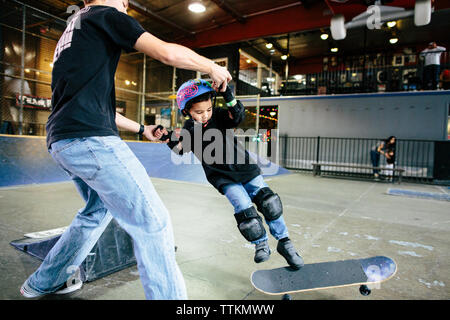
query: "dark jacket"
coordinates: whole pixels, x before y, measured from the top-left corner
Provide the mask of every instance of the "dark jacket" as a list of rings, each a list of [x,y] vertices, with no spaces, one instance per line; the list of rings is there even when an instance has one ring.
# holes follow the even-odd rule
[[[206,125],[198,123],[191,119],[187,120],[184,125],[185,133],[189,133],[188,139],[183,133],[179,141],[171,141],[167,144],[172,151],[180,155],[192,151],[201,162],[207,179],[219,192],[223,194],[222,187],[228,184],[235,183],[247,183],[262,173],[257,164],[255,159],[251,158],[248,152],[242,145],[234,134],[233,128],[238,126],[245,116],[245,111],[243,106],[239,100],[234,108],[237,112],[233,119],[230,118],[228,110],[224,108],[213,107],[212,117]],[[182,148],[180,151],[176,146],[181,140]]]

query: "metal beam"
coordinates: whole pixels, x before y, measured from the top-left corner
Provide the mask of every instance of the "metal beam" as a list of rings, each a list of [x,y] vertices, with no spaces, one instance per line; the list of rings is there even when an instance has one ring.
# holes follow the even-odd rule
[[[209,28],[196,32],[194,37],[190,39],[182,38],[177,39],[175,41],[191,48],[197,48],[224,44],[270,36],[315,29],[329,27],[331,15],[324,15],[324,10],[329,8],[323,1],[309,9],[305,9],[300,2],[287,6],[255,14],[246,15],[247,22],[244,25],[237,22],[233,22],[223,25],[219,28]]]
[[[153,18],[166,25],[180,32],[185,36],[188,37],[192,37],[194,34],[194,32],[188,30],[166,19],[149,9],[144,6],[133,0],[129,0],[129,8],[143,15],[148,17]]]
[[[234,18],[240,23],[243,24],[246,22],[246,18],[238,12],[230,5],[224,0],[210,0],[213,2],[222,9],[229,14]]]

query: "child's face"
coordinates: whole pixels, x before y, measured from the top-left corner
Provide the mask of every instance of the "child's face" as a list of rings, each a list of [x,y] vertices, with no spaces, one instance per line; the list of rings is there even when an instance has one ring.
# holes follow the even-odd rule
[[[212,113],[212,103],[210,99],[206,101],[198,102],[192,105],[192,106],[189,111],[189,113],[193,119],[193,120],[201,123],[205,123],[209,121],[211,119]]]

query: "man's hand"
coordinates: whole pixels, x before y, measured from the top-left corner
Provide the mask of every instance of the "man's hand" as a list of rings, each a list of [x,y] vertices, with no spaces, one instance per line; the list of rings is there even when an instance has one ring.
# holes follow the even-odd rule
[[[226,68],[213,63],[212,68],[211,66],[211,71],[209,74],[212,80],[212,87],[217,91],[221,92],[225,92],[227,87],[228,81],[229,83],[232,79],[232,78],[230,74]]]

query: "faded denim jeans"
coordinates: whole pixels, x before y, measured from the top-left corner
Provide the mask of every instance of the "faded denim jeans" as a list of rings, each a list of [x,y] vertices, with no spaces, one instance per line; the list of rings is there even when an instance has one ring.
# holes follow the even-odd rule
[[[253,206],[252,200],[261,188],[268,187],[261,175],[259,175],[247,183],[243,184],[242,183],[230,184],[225,185],[222,190],[234,208],[235,214],[240,212]],[[277,240],[288,237],[288,230],[282,214],[277,220],[268,221],[265,219],[266,223],[269,227],[270,232],[274,237]],[[267,233],[262,237],[250,243],[256,244],[268,240]]]
[[[28,286],[41,293],[51,293],[62,287],[76,267],[81,265],[113,217],[133,240],[134,251],[141,280],[147,299],[187,299],[185,283],[175,259],[173,229],[168,211],[155,190],[144,167],[125,143],[118,136],[107,136],[67,139],[58,141],[52,144],[49,151],[56,162],[69,174],[86,203],[85,207],[79,210],[73,221],[55,245],[50,251],[37,271],[28,278]]]

